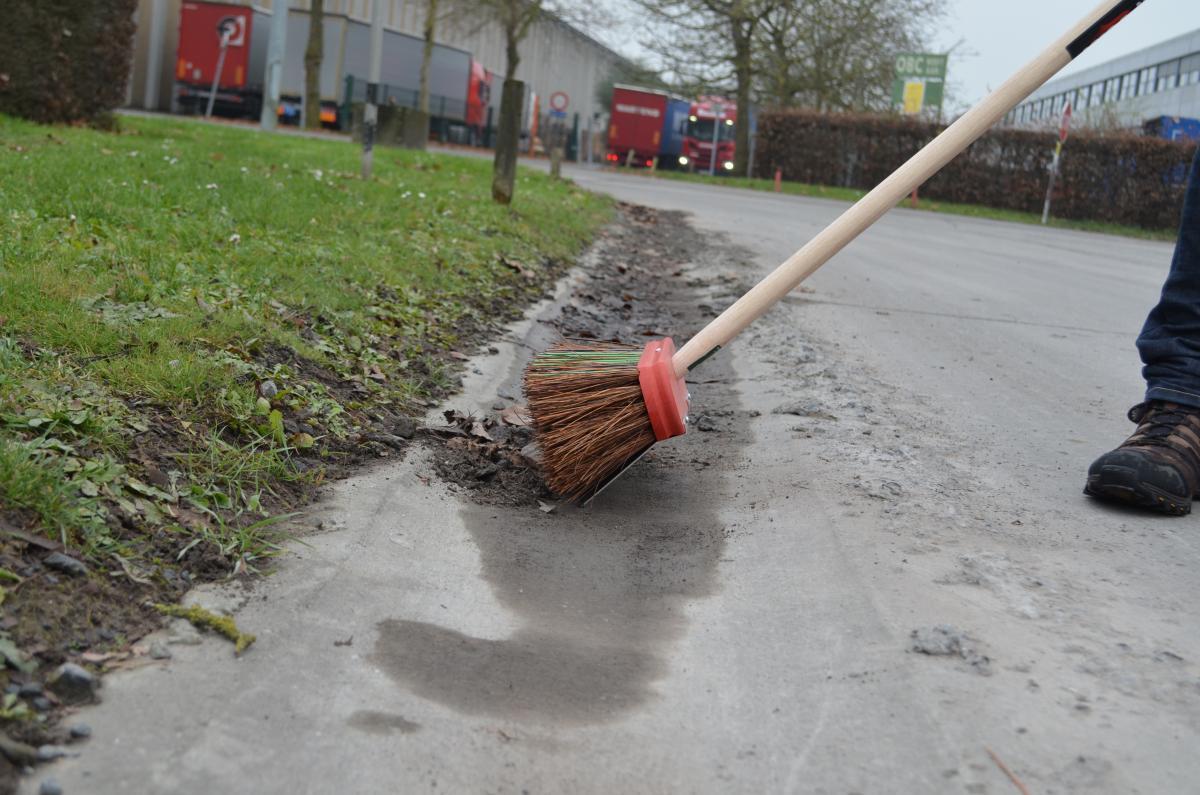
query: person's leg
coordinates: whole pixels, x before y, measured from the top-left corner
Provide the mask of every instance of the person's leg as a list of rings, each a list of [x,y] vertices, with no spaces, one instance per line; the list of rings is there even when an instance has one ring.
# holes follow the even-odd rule
[[[1147,386],[1146,401],[1130,410],[1130,419],[1138,425],[1136,432],[1119,447],[1096,460],[1089,469],[1085,493],[1103,499],[1122,502],[1174,515],[1190,513],[1192,501],[1200,491],[1200,150],[1193,162],[1186,193],[1180,232],[1172,264],[1158,304],[1149,315],[1137,342]]]
[[[1200,408],[1200,149],[1193,162],[1184,205],[1182,223],[1173,261],[1158,304],[1150,313],[1136,343],[1144,365],[1143,374],[1147,384],[1146,401],[1161,400]]]

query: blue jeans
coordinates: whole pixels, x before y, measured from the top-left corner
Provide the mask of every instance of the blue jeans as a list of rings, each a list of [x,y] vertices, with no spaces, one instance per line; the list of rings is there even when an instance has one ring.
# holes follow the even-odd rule
[[[1143,374],[1147,384],[1146,400],[1163,400],[1200,409],[1200,150],[1192,164],[1184,205],[1181,228],[1172,264],[1158,304],[1150,313],[1136,343],[1144,365]]]

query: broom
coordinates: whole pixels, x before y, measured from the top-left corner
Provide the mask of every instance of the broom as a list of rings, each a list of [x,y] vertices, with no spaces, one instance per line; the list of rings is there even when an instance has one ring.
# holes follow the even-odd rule
[[[679,349],[670,338],[652,340],[643,347],[595,342],[563,341],[533,358],[525,372],[525,392],[542,455],[542,467],[547,486],[557,494],[576,501],[589,500],[657,442],[685,433],[690,396],[684,381],[687,372],[712,355],[983,134],[1013,108],[1141,4],[1145,0],[1107,0],[1071,30],[943,132]]]

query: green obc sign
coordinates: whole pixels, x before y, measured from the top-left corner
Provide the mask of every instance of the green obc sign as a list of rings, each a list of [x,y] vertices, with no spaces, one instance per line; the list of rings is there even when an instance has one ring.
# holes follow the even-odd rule
[[[897,56],[895,63],[895,77],[893,85],[892,99],[893,107],[906,114],[912,115],[919,114],[924,108],[936,108],[940,110],[943,102],[948,56],[944,54],[914,53],[902,53]]]

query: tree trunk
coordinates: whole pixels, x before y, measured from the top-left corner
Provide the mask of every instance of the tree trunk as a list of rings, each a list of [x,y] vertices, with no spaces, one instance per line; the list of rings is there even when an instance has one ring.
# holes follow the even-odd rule
[[[511,204],[514,194],[520,132],[522,107],[524,96],[524,84],[520,81],[507,78],[504,82],[498,125],[493,174],[492,196],[496,202],[507,205]]]
[[[733,35],[735,50],[735,63],[737,114],[735,133],[734,174],[741,176],[748,174],[750,143],[750,102],[753,77],[752,48],[753,24],[736,19],[733,23]]]
[[[426,0],[426,13],[423,33],[424,37],[424,43],[419,81],[419,94],[418,107],[421,112],[428,115],[430,106],[429,85],[429,75],[434,47],[435,28],[438,9],[438,0]]]
[[[319,129],[321,125],[320,116],[320,73],[323,56],[323,22],[324,0],[311,0],[310,29],[304,57],[305,75],[304,119],[306,129]]]

